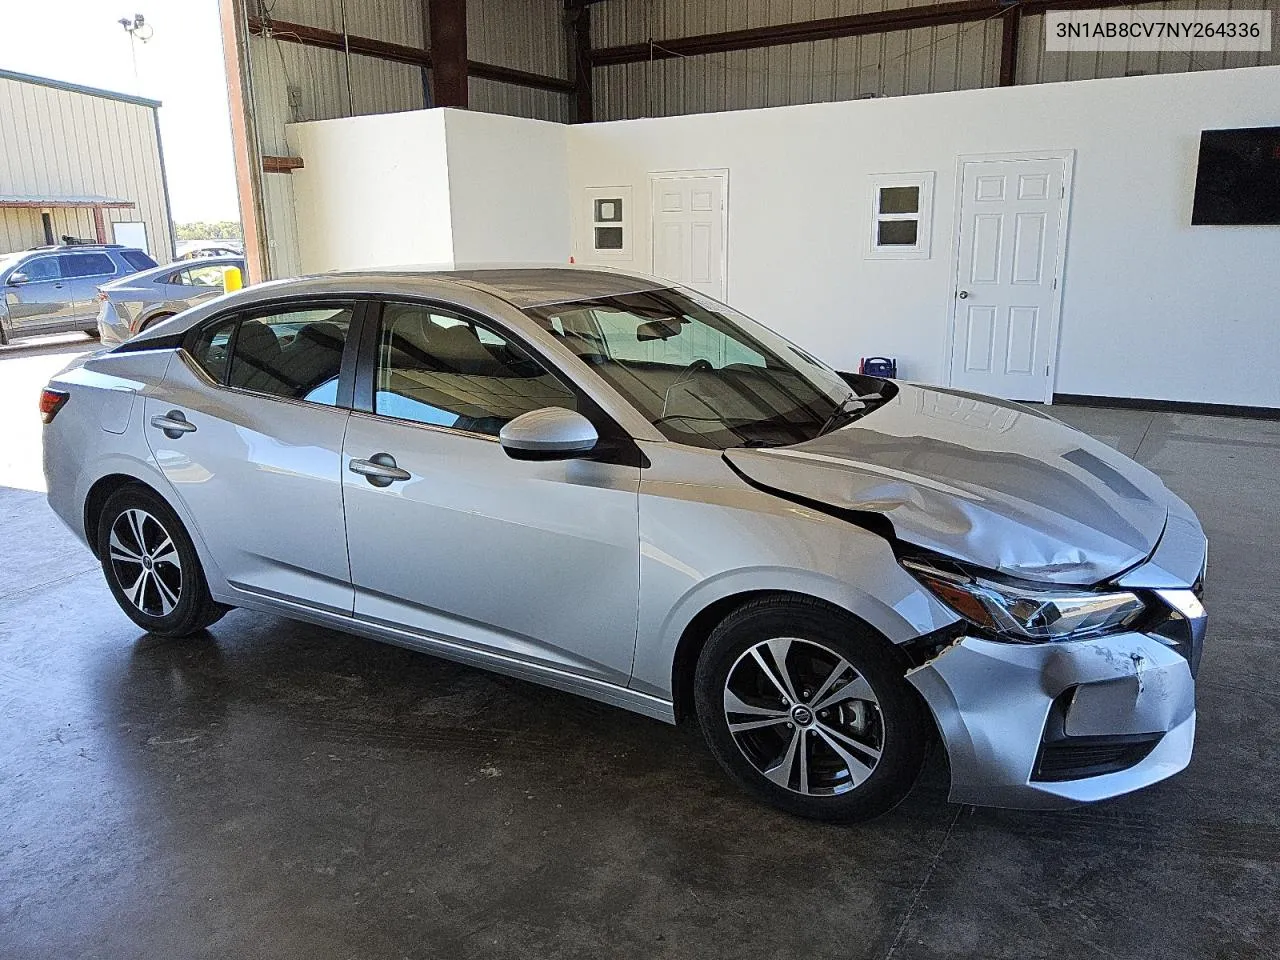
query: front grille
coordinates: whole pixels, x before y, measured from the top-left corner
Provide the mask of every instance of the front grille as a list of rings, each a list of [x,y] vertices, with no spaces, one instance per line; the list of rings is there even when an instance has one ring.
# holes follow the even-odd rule
[[[1033,781],[1064,781],[1081,779],[1126,770],[1149,756],[1164,734],[1151,734],[1131,737],[1102,738],[1094,737],[1066,738],[1058,741],[1042,743],[1032,777]]]

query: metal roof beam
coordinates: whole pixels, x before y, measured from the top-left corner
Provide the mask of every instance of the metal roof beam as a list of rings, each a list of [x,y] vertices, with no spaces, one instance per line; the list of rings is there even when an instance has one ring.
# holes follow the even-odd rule
[[[636,43],[597,49],[590,52],[591,63],[596,67],[750,49],[991,19],[1004,15],[1015,5],[1024,14],[1042,13],[1047,10],[1131,6],[1159,0],[1034,0],[1013,4],[990,0],[957,0],[950,2],[900,8],[861,14],[743,29],[725,32]]]

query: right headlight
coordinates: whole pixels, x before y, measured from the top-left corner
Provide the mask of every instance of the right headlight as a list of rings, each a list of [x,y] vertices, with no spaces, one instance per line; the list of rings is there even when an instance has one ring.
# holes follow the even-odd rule
[[[919,558],[903,558],[901,564],[940,600],[961,616],[995,638],[1024,643],[1081,639],[1126,629],[1142,616],[1146,608],[1140,596],[1128,591],[1095,592],[1085,588],[1023,583],[995,579],[952,562],[942,563]]]

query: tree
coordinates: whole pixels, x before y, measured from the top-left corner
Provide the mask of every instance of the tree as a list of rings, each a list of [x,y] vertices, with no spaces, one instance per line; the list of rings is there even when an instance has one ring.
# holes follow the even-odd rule
[[[242,239],[242,230],[241,225],[238,221],[198,222],[176,224],[177,239],[181,241]]]

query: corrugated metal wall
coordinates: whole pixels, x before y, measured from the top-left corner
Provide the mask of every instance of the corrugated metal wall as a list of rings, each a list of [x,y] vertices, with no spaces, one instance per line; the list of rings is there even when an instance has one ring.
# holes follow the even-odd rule
[[[351,55],[349,74],[344,52],[301,45],[279,37],[250,37],[249,46],[252,97],[260,154],[279,156],[291,155],[284,128],[290,122],[420,109],[428,105],[424,72],[416,66]],[[468,5],[468,43],[470,59],[563,78],[569,73],[561,0],[472,0]],[[341,32],[344,20],[349,34],[415,47],[424,46],[421,0],[346,0],[321,0],[252,0],[246,6],[251,14]],[[269,273],[276,277],[295,275],[300,270],[292,183],[288,174],[261,174]],[[556,121],[571,120],[571,101],[567,95],[472,77],[468,92],[473,110]]]
[[[1034,83],[1124,76],[1138,73],[1149,74],[1280,64],[1280,39],[1273,35],[1273,51],[1264,53],[1254,52],[1215,53],[1134,52],[1084,53],[1049,52],[1044,50],[1044,16],[1029,16],[1024,19],[1019,36],[1018,83]],[[1265,9],[1280,10],[1280,0],[1178,0],[1160,4],[1146,4],[1133,8],[1147,12],[1182,10]]]
[[[953,90],[996,85],[1002,25],[996,20],[983,22],[607,67],[593,72],[596,120],[657,116]],[[931,0],[701,0],[609,0],[592,6],[592,47],[598,48],[931,4]],[[1136,70],[1151,73],[1278,63],[1280,54],[1099,54],[1044,53],[1043,16],[1026,17],[1020,30],[1018,83],[1125,75]],[[1161,5],[1145,4],[1141,10],[1175,9],[1280,8],[1280,0],[1182,0]]]
[[[540,74],[565,78],[569,76],[568,48],[563,21],[563,0],[468,0],[468,51],[469,59]],[[469,82],[470,108],[478,111],[564,122],[572,120],[572,98],[562,93],[533,89],[472,77]]]
[[[250,86],[259,151],[263,156],[290,156],[293,152],[286,140],[285,126],[290,122],[422,109],[426,103],[424,71],[418,67],[332,50],[300,45],[278,36],[249,38]],[[299,272],[297,233],[292,183],[289,174],[261,174],[269,275],[276,277],[293,276]],[[423,46],[421,4],[410,0],[350,0],[344,5],[348,33],[415,47]],[[342,0],[276,0],[247,6],[252,13],[338,32],[342,30],[344,7]]]
[[[134,201],[136,208],[103,211],[108,221],[145,221],[152,254],[160,261],[171,258],[172,240],[153,109],[148,106],[0,76],[0,193],[22,196],[97,195]],[[39,210],[0,210],[0,253],[23,249],[45,242]],[[54,209],[52,216],[56,235],[68,234],[88,238],[95,236],[91,210]]]

